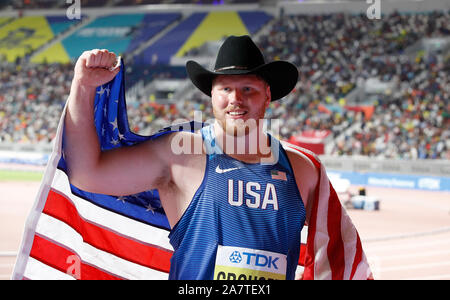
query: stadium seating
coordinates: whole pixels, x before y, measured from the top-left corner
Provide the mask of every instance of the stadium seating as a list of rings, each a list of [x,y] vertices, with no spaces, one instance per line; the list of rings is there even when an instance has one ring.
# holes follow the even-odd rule
[[[252,35],[256,34],[266,23],[272,19],[272,16],[271,16],[264,12],[260,11],[240,11],[239,15],[242,21],[245,25],[249,34]]]
[[[166,64],[170,62],[170,58],[176,53],[204,18],[207,13],[194,13],[182,21],[174,28],[167,33],[154,44],[145,49],[139,56],[135,58],[135,62],[142,64],[153,64],[156,62]]]
[[[271,17],[263,12],[246,12],[224,11],[206,13],[193,13],[155,43],[144,50],[136,60],[146,64],[152,64],[156,63],[169,64],[172,56],[176,56],[181,57],[187,52],[202,45],[208,41],[216,41],[230,35],[243,35],[256,33]]]
[[[80,0],[80,4],[84,7],[103,7],[107,5],[124,6],[145,5],[149,4],[153,5],[158,4],[186,4],[209,5],[236,4],[258,3],[258,0]],[[58,0],[2,0],[0,4],[0,9],[6,8],[23,9],[37,9],[60,8],[66,6],[66,1]]]
[[[161,31],[163,29],[170,24],[181,17],[181,14],[177,13],[165,13],[163,14],[146,14],[143,19],[140,25],[136,30],[136,33],[133,34],[134,37],[131,41],[125,53],[130,53],[134,51],[141,43],[145,42]]]
[[[0,27],[7,23],[8,22],[12,20],[12,18],[10,17],[0,17]]]
[[[44,61],[51,62],[67,62],[75,60],[80,56],[83,51],[94,49],[108,49],[118,54],[129,53],[137,48],[143,42],[149,39],[178,18],[180,13],[155,13],[153,14],[132,14],[114,15],[99,17],[91,23],[79,29],[61,41],[57,43],[33,58],[32,62],[40,62]],[[61,51],[55,51],[55,49],[61,49]]]
[[[35,50],[49,42],[58,34],[69,27],[74,23],[66,18],[64,19],[56,17],[32,16],[25,16],[6,23],[4,26],[0,27],[0,54],[4,55],[8,61],[13,62],[17,59],[31,54]]]
[[[450,159],[449,84],[450,56],[445,42],[450,36],[448,25],[449,12],[436,12],[416,14],[392,14],[375,22],[362,15],[342,14],[304,15],[277,17],[262,11],[233,11],[215,10],[210,12],[133,14],[100,16],[87,25],[83,24],[63,40],[31,57],[31,62],[48,64],[37,65],[29,64],[26,59],[76,23],[64,17],[44,17],[0,18],[0,142],[48,143],[54,134],[61,109],[69,91],[73,65],[59,64],[75,60],[85,49],[106,48],[119,54],[124,54],[127,67],[127,88],[138,82],[145,84],[156,78],[187,78],[183,68],[169,65],[173,57],[183,58],[185,54],[194,55],[199,52],[194,50],[211,41],[215,42],[230,34],[253,34],[268,60],[289,60],[299,67],[299,81],[293,92],[283,100],[270,104],[266,117],[279,119],[281,123],[279,137],[288,141],[292,136],[304,136],[305,132],[330,132],[331,142],[325,148],[328,154],[415,159],[434,158]],[[150,133],[178,118],[192,118],[193,110],[201,110],[205,119],[213,118],[209,99],[193,87],[177,101],[176,107],[152,101],[152,95],[141,94],[129,107],[130,126],[140,133]],[[163,33],[135,57],[126,57],[159,33]],[[430,52],[421,46],[428,37],[434,46],[441,45],[440,50]],[[43,80],[33,78],[38,73]],[[119,2],[125,5],[133,0]]]
[[[81,0],[81,6],[86,7],[101,7],[106,5],[107,3],[108,5],[109,0]]]

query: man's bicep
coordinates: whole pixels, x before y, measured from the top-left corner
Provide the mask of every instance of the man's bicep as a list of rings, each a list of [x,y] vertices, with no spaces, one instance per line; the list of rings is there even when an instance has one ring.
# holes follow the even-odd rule
[[[303,192],[306,202],[304,199],[306,214],[306,225],[308,225],[314,203],[316,201],[319,183],[319,172],[315,166],[308,165],[305,172],[301,172],[307,176],[301,176],[305,179],[302,181],[306,184],[303,187]]]
[[[101,155],[94,179],[95,184],[91,186],[91,190],[96,190],[96,192],[114,195],[128,195],[159,187],[163,184],[170,181],[170,174],[166,157],[167,150],[165,141],[163,140],[147,141],[137,145],[110,150],[101,153]]]
[[[317,189],[319,184],[319,171],[312,161],[304,154],[300,151],[296,149],[291,148],[287,148],[287,153],[293,169],[297,184],[298,189],[300,193],[306,212],[306,223],[308,222],[311,212],[312,207],[314,203],[316,196]]]

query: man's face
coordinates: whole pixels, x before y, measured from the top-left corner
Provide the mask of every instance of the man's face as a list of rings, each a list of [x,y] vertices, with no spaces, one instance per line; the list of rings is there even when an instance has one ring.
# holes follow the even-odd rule
[[[255,75],[219,75],[213,81],[211,94],[214,116],[219,124],[224,130],[228,134],[236,136],[247,134],[249,129],[252,130],[254,125],[259,126],[259,121],[264,118],[265,111],[269,105],[271,100],[270,89],[269,85],[259,77]]]

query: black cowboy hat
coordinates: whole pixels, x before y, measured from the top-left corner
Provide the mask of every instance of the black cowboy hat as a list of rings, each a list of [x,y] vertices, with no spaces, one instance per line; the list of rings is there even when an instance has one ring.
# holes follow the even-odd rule
[[[262,53],[249,36],[229,36],[220,48],[217,56],[214,71],[207,70],[195,61],[187,61],[186,66],[187,74],[195,86],[201,90],[206,95],[211,96],[211,91],[213,79],[218,75],[235,75],[254,74],[260,76],[267,82],[270,87],[271,93],[271,100],[277,100],[289,94],[296,85],[298,78],[298,70],[294,65],[286,61],[277,61],[266,63]]]

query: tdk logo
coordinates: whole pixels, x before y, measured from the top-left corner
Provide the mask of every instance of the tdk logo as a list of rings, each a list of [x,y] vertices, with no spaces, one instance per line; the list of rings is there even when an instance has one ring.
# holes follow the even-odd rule
[[[269,255],[269,256],[263,254],[259,254],[244,252],[242,252],[242,256],[239,251],[234,251],[230,256],[230,261],[233,263],[241,263],[246,264],[250,266],[264,267],[278,269],[277,262],[279,258],[280,257],[273,257]]]
[[[242,257],[239,251],[234,251],[230,256],[229,258],[232,263],[240,263],[242,261]]]

